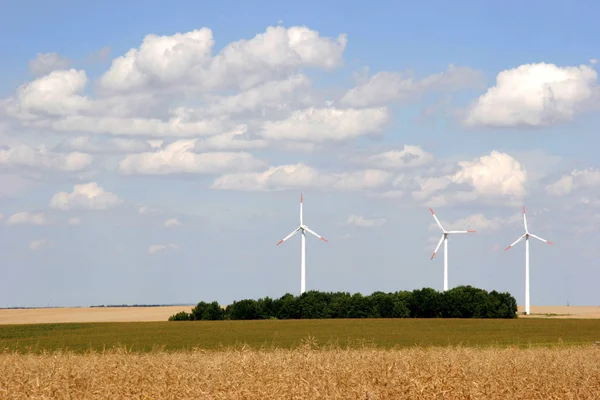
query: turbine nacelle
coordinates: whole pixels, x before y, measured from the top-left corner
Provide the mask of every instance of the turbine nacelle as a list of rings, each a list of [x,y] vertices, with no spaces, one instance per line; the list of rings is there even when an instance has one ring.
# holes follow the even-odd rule
[[[433,210],[430,208],[431,213],[442,233],[442,236],[435,249],[431,257],[432,260],[434,258],[442,243],[444,243],[444,291],[448,291],[448,247],[447,243],[449,234],[462,233],[474,233],[474,230],[454,231],[449,231],[445,230],[441,223],[438,219]]]
[[[531,233],[528,231],[528,227],[525,208],[523,205],[522,210],[523,220],[525,233],[505,249],[505,251],[506,251],[524,239],[527,241],[529,240],[529,237],[532,237],[548,244],[553,244],[553,243],[536,235]]]
[[[529,232],[527,223],[526,212],[524,205],[522,209],[524,227],[525,233],[505,249],[506,251],[524,239],[525,239],[526,247],[525,255],[526,259],[525,272],[525,314],[530,314],[530,292],[529,285],[530,287],[529,278],[529,238],[532,237],[548,244],[552,244],[553,243]]]
[[[318,234],[305,225],[303,221],[303,196],[301,193],[300,200],[300,224],[297,228],[284,238],[277,243],[277,247],[300,231],[302,234],[301,273],[301,295],[305,290],[305,233],[307,232],[328,243],[328,240]]]
[[[473,233],[477,232],[474,230],[452,231],[448,231],[444,229],[441,223],[438,219],[434,212],[430,207],[429,209],[431,213],[442,233],[442,236],[440,240],[431,257],[432,260],[435,256],[440,247],[444,240],[447,240],[449,234],[456,234]]]

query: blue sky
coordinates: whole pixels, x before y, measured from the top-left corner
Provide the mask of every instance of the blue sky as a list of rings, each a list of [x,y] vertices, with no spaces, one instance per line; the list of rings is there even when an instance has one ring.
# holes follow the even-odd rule
[[[443,248],[430,260],[440,234],[427,208],[432,207],[448,229],[477,229],[476,234],[449,238],[449,282],[511,292],[522,305],[524,298],[524,244],[503,250],[523,233],[521,206],[527,206],[530,231],[554,243],[531,242],[531,305],[598,305],[597,228],[600,217],[600,172],[597,155],[600,91],[598,87],[594,22],[600,7],[594,2],[459,2],[371,2],[350,7],[336,2],[179,2],[175,8],[164,2],[20,2],[5,5],[0,20],[0,222],[2,261],[0,306],[83,306],[92,304],[229,302],[238,299],[298,293],[300,286],[300,240],[297,236],[277,248],[274,244],[298,226],[299,194],[305,193],[305,223],[330,241],[307,237],[307,289],[363,292],[442,288]]]

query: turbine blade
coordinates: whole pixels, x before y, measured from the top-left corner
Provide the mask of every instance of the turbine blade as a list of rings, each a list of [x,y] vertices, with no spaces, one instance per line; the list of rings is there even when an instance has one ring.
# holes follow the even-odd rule
[[[524,227],[526,232],[528,232],[528,229],[526,215],[525,207],[523,206],[522,210],[523,214]]]
[[[443,241],[445,237],[443,234],[440,240],[431,257],[432,260],[435,256]]]
[[[524,234],[520,237],[514,242],[505,249],[505,251],[509,249],[525,238],[526,234]]]
[[[430,207],[429,209],[435,220],[437,224],[443,233],[444,231],[445,233],[444,229],[441,224],[434,212]]]
[[[304,226],[304,230],[305,230],[322,240],[326,242],[328,242],[328,240],[321,236],[316,233],[310,229],[306,226]]]
[[[549,241],[535,235],[530,233],[529,236],[533,237],[543,242],[545,242],[549,244],[553,244],[553,243]]]
[[[292,232],[284,238],[277,243],[277,247],[278,246],[290,238],[296,233],[300,230],[300,227],[298,227]]]
[[[474,230],[465,230],[463,231],[449,231],[445,233],[473,233],[477,232]]]

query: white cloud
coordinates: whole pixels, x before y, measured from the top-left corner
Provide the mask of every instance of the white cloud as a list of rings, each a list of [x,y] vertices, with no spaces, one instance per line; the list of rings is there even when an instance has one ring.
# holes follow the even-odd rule
[[[152,150],[153,148],[151,141],[147,141],[125,138],[111,138],[102,140],[97,137],[83,136],[77,136],[79,137],[69,138],[60,143],[57,147],[57,149],[64,150],[73,150],[88,153],[101,153],[105,154],[116,153],[134,153]]]
[[[50,207],[62,210],[78,209],[99,210],[105,210],[121,204],[123,201],[116,195],[106,191],[94,181],[86,184],[81,184],[75,185],[71,193],[63,192],[56,193],[51,199],[50,203]]]
[[[522,219],[521,215],[519,214],[508,218],[494,217],[490,219],[481,213],[476,213],[449,223],[447,220],[440,219],[442,226],[447,230],[475,230],[481,234],[492,233],[499,230],[508,225],[519,223]],[[435,222],[432,222],[429,226],[429,231],[439,231],[439,228]]]
[[[492,87],[483,95],[477,99],[467,112],[464,122],[467,126],[491,126],[498,127],[521,126],[540,126],[549,125],[569,120],[591,100],[596,88],[597,72],[590,67],[585,65],[578,67],[560,67],[553,64],[539,63],[522,65],[516,68],[500,72],[496,79],[496,85]]]
[[[167,136],[190,137],[195,137],[203,135],[210,135],[218,133],[225,129],[225,125],[221,119],[211,119],[196,121],[189,121],[186,116],[175,116],[165,121],[157,118],[118,117],[108,116],[95,117],[80,115],[73,115],[55,121],[51,121],[40,125],[40,127],[48,127],[58,131],[71,132],[86,132],[98,134],[105,133],[116,135],[133,135],[163,137]]]
[[[74,152],[66,154],[55,153],[47,150],[45,146],[40,146],[35,149],[21,144],[4,149],[0,149],[0,166],[15,167],[25,167],[47,169],[66,171],[81,171],[90,165],[94,158],[88,154],[80,152]]]
[[[590,64],[594,65],[597,64],[598,60],[597,62],[597,59],[591,59],[589,60]]]
[[[595,170],[590,168],[583,170],[573,170],[569,175],[565,175],[556,181],[546,187],[546,191],[549,195],[558,196],[566,195],[577,189],[598,188],[600,185],[600,170]]]
[[[48,222],[44,213],[19,212],[10,216],[6,221],[6,225],[18,225],[22,224],[33,225],[46,225]]]
[[[457,67],[450,65],[447,71],[429,76],[417,81],[407,74],[390,72],[380,72],[372,76],[368,81],[349,90],[340,100],[341,104],[356,107],[366,107],[384,104],[394,101],[404,101],[417,98],[429,92],[438,91],[457,91],[462,89],[481,88],[484,84],[484,77],[482,72],[466,67]]]
[[[377,168],[392,169],[397,169],[415,167],[420,167],[430,163],[433,159],[433,155],[423,150],[418,146],[404,145],[403,150],[392,150],[372,155],[363,160],[367,164]]]
[[[38,239],[40,240],[35,240],[31,242],[30,242],[29,246],[30,250],[34,251],[38,251],[43,249],[47,247],[52,243],[46,239]]]
[[[391,174],[384,171],[372,169],[341,173],[325,173],[304,164],[296,164],[271,167],[264,172],[242,173],[224,175],[216,179],[211,188],[221,190],[259,191],[278,190],[297,188],[318,188],[330,190],[358,191],[372,189],[382,186],[391,178]]]
[[[396,176],[392,183],[392,189],[379,193],[377,197],[399,198],[409,193],[413,201],[430,207],[476,201],[497,205],[513,205],[522,200],[526,193],[527,173],[521,164],[510,155],[502,152],[492,151],[491,153],[471,160],[452,163],[433,165],[414,174],[403,173]]]
[[[125,174],[147,174],[162,175],[174,173],[215,173],[231,171],[244,171],[253,170],[265,166],[264,162],[257,159],[247,152],[226,152],[196,153],[192,152],[197,140],[181,140],[172,143],[160,151],[128,155],[119,163],[119,170]]]
[[[241,150],[266,148],[270,142],[266,140],[258,139],[248,139],[247,135],[248,127],[247,125],[240,125],[230,132],[220,134],[204,139],[195,141],[194,151],[229,150]]]
[[[47,53],[37,53],[36,57],[29,62],[29,68],[31,72],[37,75],[43,75],[55,70],[64,69],[68,68],[71,60],[64,58],[55,52],[51,52]]]
[[[168,219],[164,224],[165,227],[168,228],[176,227],[181,225],[181,222],[175,218],[170,218],[172,219]]]
[[[312,107],[307,109],[295,111],[287,119],[276,121],[267,121],[263,126],[260,135],[265,138],[273,140],[290,140],[309,141],[319,143],[330,141],[342,141],[381,131],[390,118],[386,107],[362,109],[351,109],[323,108],[319,109]]]
[[[525,183],[527,179],[526,171],[522,167],[520,163],[508,154],[496,151],[492,151],[489,155],[482,156],[475,160],[459,162],[458,164],[461,168],[452,178],[452,182],[460,184],[466,183],[470,184],[478,195],[507,196],[522,198],[525,194]]]
[[[207,98],[208,105],[198,111],[208,114],[238,114],[250,111],[282,110],[288,107],[292,104],[308,105],[314,101],[310,95],[311,83],[309,78],[302,74],[294,74],[285,79],[270,81],[234,95],[226,96],[212,96]]]
[[[174,244],[155,244],[148,247],[148,253],[152,255],[166,250],[173,249],[178,249],[179,247],[178,245]]]
[[[91,108],[91,100],[86,96],[81,95],[87,83],[87,74],[82,70],[69,69],[71,70],[56,70],[33,81],[20,86],[17,90],[16,97],[8,99],[6,109],[8,114],[27,120],[34,120],[42,116],[69,116]]]
[[[77,217],[70,217],[68,221],[68,225],[73,226],[77,226],[81,224],[81,219]]]
[[[381,227],[388,221],[384,218],[379,218],[369,219],[362,216],[350,215],[347,220],[347,224],[352,225],[359,227],[369,228],[374,227]]]
[[[228,44],[215,57],[211,57],[214,41],[211,29],[204,28],[184,33],[179,33],[169,36],[147,35],[138,49],[133,48],[124,55],[115,59],[110,68],[99,80],[99,87],[106,91],[119,92],[142,90],[151,87],[173,87],[179,85],[188,85],[203,89],[236,88],[246,89],[290,72],[302,66],[332,69],[340,65],[347,40],[345,35],[338,36],[337,40],[321,37],[317,32],[301,26],[287,29],[280,26],[267,28],[265,32],[249,40],[242,40]]]

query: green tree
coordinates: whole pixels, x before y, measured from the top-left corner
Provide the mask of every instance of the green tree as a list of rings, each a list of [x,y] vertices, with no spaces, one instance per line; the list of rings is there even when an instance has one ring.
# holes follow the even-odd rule
[[[190,320],[190,314],[184,311],[181,311],[169,317],[168,321],[186,321]]]

